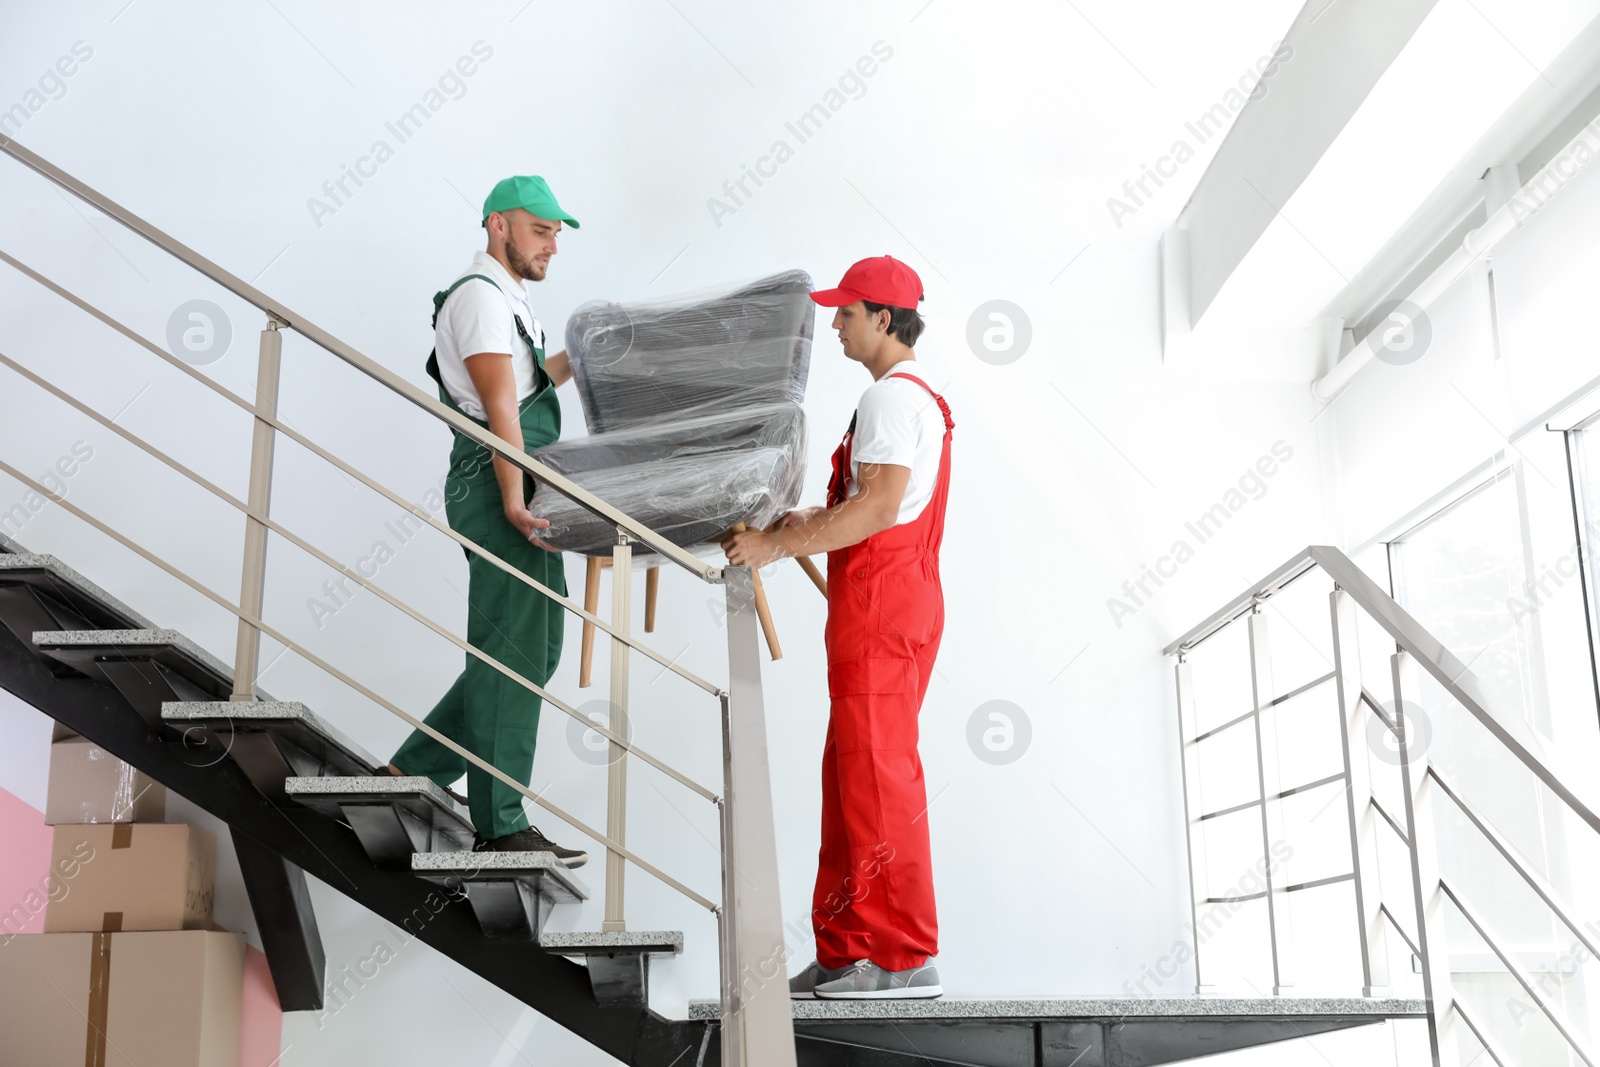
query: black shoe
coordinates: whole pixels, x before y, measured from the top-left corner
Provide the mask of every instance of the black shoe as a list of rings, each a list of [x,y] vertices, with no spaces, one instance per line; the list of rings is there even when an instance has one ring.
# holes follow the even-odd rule
[[[589,857],[586,852],[562,847],[549,840],[537,828],[531,827],[499,838],[487,839],[475,834],[474,850],[492,852],[547,852],[552,854],[557,861],[567,868],[574,868],[584,865]]]

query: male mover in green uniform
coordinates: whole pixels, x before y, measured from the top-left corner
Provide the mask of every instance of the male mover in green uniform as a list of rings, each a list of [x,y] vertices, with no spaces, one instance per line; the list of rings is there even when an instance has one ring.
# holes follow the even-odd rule
[[[544,280],[563,225],[580,225],[560,207],[543,177],[517,176],[498,182],[483,206],[488,249],[475,254],[471,266],[434,300],[435,351],[426,368],[438,385],[442,402],[527,452],[554,442],[560,434],[560,406],[554,390],[573,376],[566,351],[545,358],[543,329],[532,313],[525,282]],[[550,524],[529,514],[531,481],[519,467],[455,432],[446,486],[446,510],[450,527],[553,590],[566,594],[562,555],[536,540],[537,529]],[[464,670],[425,720],[428,725],[524,784],[531,778],[541,699],[520,683],[468,653]],[[565,612],[556,602],[476,554],[469,553],[468,643],[542,687],[556,669],[562,645]],[[418,729],[395,753],[388,772],[426,777],[446,788],[466,773],[469,809],[480,849],[499,851],[548,851],[569,868],[586,863],[587,853],[555,845],[526,820],[522,795]]]

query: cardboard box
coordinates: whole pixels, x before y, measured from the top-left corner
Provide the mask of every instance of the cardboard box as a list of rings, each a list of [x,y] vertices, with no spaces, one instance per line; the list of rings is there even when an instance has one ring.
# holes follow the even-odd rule
[[[160,823],[165,819],[166,789],[143,773],[86,739],[74,737],[51,744],[45,821],[48,825],[147,822]]]
[[[45,932],[97,932],[205,930],[211,923],[217,845],[211,832],[184,824],[117,823],[101,825],[58,825],[54,829],[51,869],[59,874],[60,890],[46,906]]]
[[[0,943],[0,1064],[41,1067],[239,1067],[244,939],[240,934],[204,931],[108,933],[21,934]]]

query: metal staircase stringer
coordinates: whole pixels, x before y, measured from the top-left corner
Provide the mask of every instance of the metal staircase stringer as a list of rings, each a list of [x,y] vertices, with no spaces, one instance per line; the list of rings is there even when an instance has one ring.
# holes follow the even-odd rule
[[[485,938],[465,900],[451,900],[446,891],[405,871],[384,871],[373,867],[350,828],[311,811],[276,807],[260,793],[231,759],[157,735],[108,681],[85,677],[59,677],[8,629],[0,628],[0,687],[128,763],[222,821],[513,996],[630,1067],[667,1067],[695,1063],[710,1022],[669,1020],[639,1004],[597,1004],[585,968],[530,943]]]

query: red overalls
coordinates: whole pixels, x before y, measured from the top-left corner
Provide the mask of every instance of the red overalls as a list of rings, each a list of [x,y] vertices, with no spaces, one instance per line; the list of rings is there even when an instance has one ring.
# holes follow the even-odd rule
[[[952,420],[946,401],[914,375],[898,374],[927,390],[943,415],[945,427],[938,480],[930,500],[916,519],[880,532],[855,545],[828,553],[828,613],[825,635],[831,708],[822,766],[822,835],[812,912],[818,963],[837,968],[865,958],[892,972],[918,966],[937,953],[937,927],[923,770],[917,749],[919,713],[942,635],[944,610],[938,565],[949,479]],[[834,508],[846,498],[855,420],[834,455],[826,505]]]

